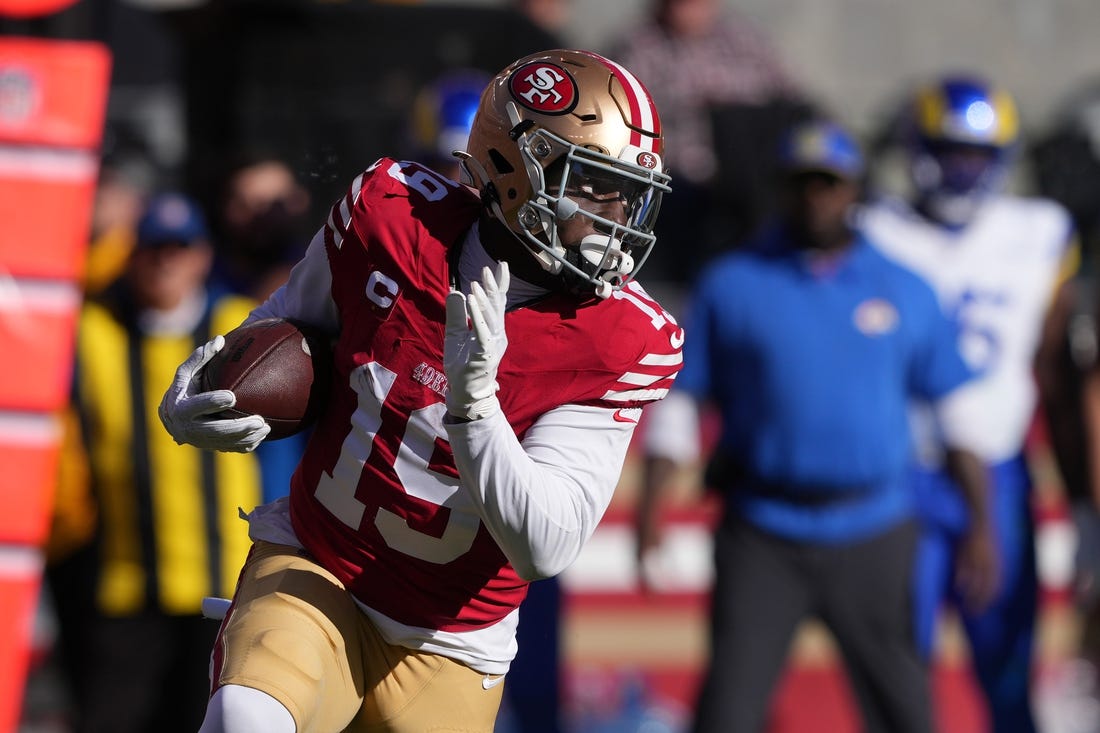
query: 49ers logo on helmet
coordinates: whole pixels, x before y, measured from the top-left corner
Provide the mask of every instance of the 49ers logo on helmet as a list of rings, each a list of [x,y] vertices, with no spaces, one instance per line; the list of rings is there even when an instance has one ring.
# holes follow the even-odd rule
[[[650,169],[651,170],[657,168],[659,160],[655,154],[650,152],[643,152],[638,154],[636,161],[638,165],[646,169]]]
[[[556,65],[545,62],[532,62],[521,67],[512,74],[509,80],[509,86],[512,96],[524,106],[534,111],[544,114],[563,114],[572,110],[577,102],[578,92],[576,83],[568,72]]]

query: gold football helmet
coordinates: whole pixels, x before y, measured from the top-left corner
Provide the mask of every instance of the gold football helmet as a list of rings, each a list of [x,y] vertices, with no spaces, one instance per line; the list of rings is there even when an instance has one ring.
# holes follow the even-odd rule
[[[604,299],[639,271],[655,242],[653,230],[662,195],[670,189],[662,158],[663,142],[657,110],[647,90],[627,69],[595,53],[572,50],[552,50],[523,57],[498,74],[483,93],[464,154],[459,154],[468,175],[482,193],[492,215],[503,223],[526,247],[549,273],[560,274],[571,284],[591,287]],[[576,216],[591,218],[598,233],[584,237],[578,248],[566,248],[559,238],[557,223]],[[585,199],[603,200],[615,195],[627,206],[627,222],[619,223],[585,210]]]

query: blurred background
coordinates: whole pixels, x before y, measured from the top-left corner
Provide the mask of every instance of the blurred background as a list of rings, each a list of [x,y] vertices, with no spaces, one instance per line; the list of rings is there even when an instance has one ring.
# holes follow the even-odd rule
[[[583,47],[613,56],[640,35],[656,4],[646,0],[595,0],[383,2],[350,0],[81,0],[64,9],[30,16],[0,4],[0,37],[99,41],[112,55],[100,160],[142,192],[168,188],[186,191],[212,214],[224,204],[225,180],[245,151],[283,160],[307,192],[313,227],[356,174],[381,155],[415,156],[425,151],[410,122],[419,95],[448,69],[470,69],[492,74],[526,53],[557,46]],[[899,99],[921,78],[950,71],[977,71],[1013,92],[1020,108],[1024,147],[1012,184],[1020,191],[1051,196],[1069,208],[1082,236],[1086,285],[1093,269],[1100,211],[1100,6],[1093,0],[924,0],[720,0],[721,10],[747,25],[782,72],[774,95],[753,90],[719,99],[706,111],[713,123],[715,171],[697,180],[674,178],[669,219],[705,243],[673,236],[670,223],[642,280],[676,312],[681,295],[705,257],[747,232],[767,211],[768,162],[759,158],[781,123],[811,108],[827,110],[874,151],[881,184],[894,183],[889,154],[890,133]],[[631,457],[609,514],[576,566],[561,577],[560,636],[561,720],[576,733],[683,730],[705,654],[706,593],[710,581],[709,528],[715,510],[700,493],[698,474],[687,474],[664,514],[669,529],[663,554],[671,579],[665,593],[643,596],[637,589],[631,525],[637,485],[637,458]],[[1072,600],[1074,534],[1043,422],[1037,419],[1033,437],[1043,614],[1035,695],[1043,729],[1052,733],[1100,731],[1100,710],[1079,691],[1088,685],[1075,656],[1082,630]],[[771,731],[857,731],[854,708],[828,634],[812,622],[799,635],[777,701]],[[51,663],[57,625],[47,598],[37,616],[20,733],[71,731],[64,690]],[[967,667],[965,642],[950,621],[943,630],[935,669],[938,715],[945,732],[982,731],[985,721]],[[700,227],[679,205],[702,187],[729,209]],[[661,117],[675,118],[678,99],[666,106],[658,93]],[[12,87],[0,73],[0,112]],[[708,73],[708,59],[700,58],[686,76]],[[649,85],[646,73],[627,63]]]
[[[408,110],[418,89],[446,67],[477,67],[493,73],[510,60],[549,41],[606,52],[618,48],[650,14],[651,0],[544,0],[526,3],[504,0],[413,2],[251,0],[82,0],[67,10],[34,20],[3,20],[4,33],[102,39],[114,52],[106,146],[143,143],[166,174],[200,184],[225,152],[243,142],[274,145],[292,156],[323,194],[365,161],[408,141],[403,132]],[[1086,0],[975,0],[961,7],[949,2],[906,3],[853,0],[718,0],[761,31],[792,78],[807,95],[829,108],[841,121],[864,135],[876,134],[907,85],[930,74],[954,70],[976,71],[1000,82],[1017,96],[1025,131],[1034,145],[1076,115],[1085,125],[1090,118],[1083,106],[1097,90],[1100,58],[1094,39],[1100,7]]]

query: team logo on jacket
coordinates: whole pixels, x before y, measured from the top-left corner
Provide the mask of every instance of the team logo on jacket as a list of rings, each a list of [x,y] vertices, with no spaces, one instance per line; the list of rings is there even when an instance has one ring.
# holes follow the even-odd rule
[[[553,115],[569,113],[575,106],[578,99],[578,88],[576,82],[568,72],[559,66],[545,62],[531,62],[514,71],[509,80],[509,88],[512,95],[520,104],[536,112]]]
[[[899,314],[893,304],[883,299],[873,298],[861,302],[855,309],[853,315],[853,322],[856,328],[865,335],[871,337],[883,335],[891,332],[896,329],[899,321]]]

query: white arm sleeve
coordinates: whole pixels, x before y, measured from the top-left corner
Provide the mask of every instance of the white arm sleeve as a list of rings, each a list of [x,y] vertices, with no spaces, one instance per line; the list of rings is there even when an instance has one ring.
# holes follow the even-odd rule
[[[700,459],[701,445],[698,406],[694,398],[684,392],[673,389],[664,399],[647,408],[643,445],[645,454],[651,457],[668,459],[678,463],[690,463]]]
[[[477,507],[484,524],[520,576],[528,580],[555,576],[571,564],[595,529],[611,499],[619,478],[636,422],[616,420],[616,409],[564,405],[541,416],[520,444],[502,412],[480,420],[445,424],[463,485]]]
[[[265,302],[253,309],[245,322],[273,317],[297,319],[335,333],[339,328],[339,320],[335,302],[332,297],[332,278],[324,242],[324,227],[313,237],[303,257],[293,268],[286,283],[277,289]]]

